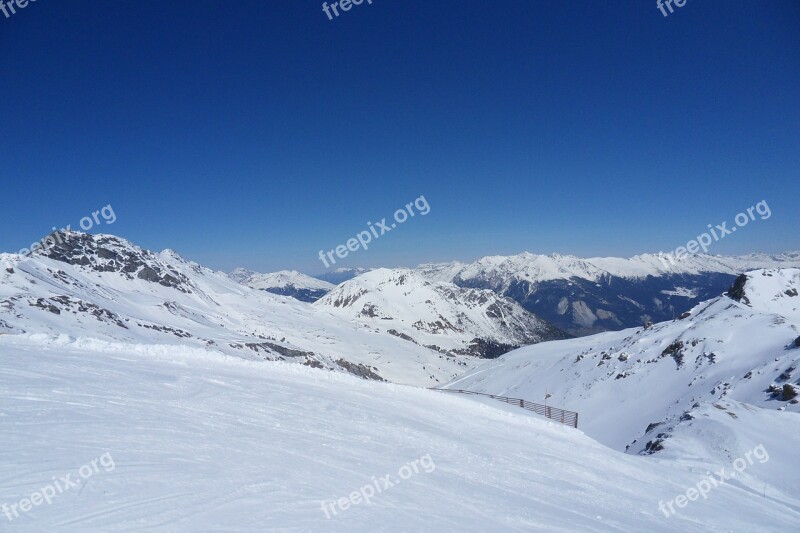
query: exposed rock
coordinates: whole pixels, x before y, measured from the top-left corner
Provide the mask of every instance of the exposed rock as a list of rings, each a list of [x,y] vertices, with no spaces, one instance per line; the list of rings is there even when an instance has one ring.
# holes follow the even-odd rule
[[[257,353],[261,350],[268,351],[272,351],[286,357],[305,357],[314,355],[313,352],[301,350],[293,349],[270,342],[263,342],[259,343],[247,343],[244,345]]]
[[[655,428],[663,424],[665,422],[653,422],[648,425],[645,431],[645,433],[648,433]]]
[[[350,373],[362,378],[367,379],[381,381],[386,381],[379,375],[373,371],[374,367],[371,368],[362,364],[355,364],[340,358],[340,359],[335,362]]]
[[[798,396],[798,391],[796,387],[791,384],[786,384],[783,386],[781,400],[784,401],[788,401],[793,399]]]
[[[661,357],[669,355],[674,359],[678,368],[680,368],[684,363],[684,355],[683,351],[684,345],[683,341],[677,340],[662,351]]]
[[[185,338],[192,337],[192,335],[186,331],[174,328],[167,326],[163,326],[155,324],[146,324],[136,323],[141,327],[164,333],[172,334],[180,338]],[[208,343],[213,343],[213,341],[208,341],[207,345],[212,345]]]
[[[466,349],[454,350],[454,353],[461,355],[471,355],[487,359],[495,359],[508,352],[518,348],[519,346],[501,343],[489,339],[474,338]]]
[[[394,329],[390,329],[386,332],[392,335],[417,344],[417,342],[410,336],[404,333],[398,332],[398,331]]]
[[[796,369],[795,366],[790,366],[778,376],[777,381],[783,382],[785,381],[789,381],[791,378],[793,373]]]
[[[736,279],[733,284],[729,289],[726,294],[731,298],[737,301],[741,302],[745,304],[749,304],[749,300],[747,298],[745,294],[745,287],[747,280],[747,276],[744,274],[740,274]]]
[[[320,369],[324,368],[324,365],[320,362],[314,359],[307,358],[302,364],[310,367]]]
[[[98,272],[117,272],[127,274],[129,279],[133,279],[133,273],[140,279],[176,289],[186,293],[191,292],[190,283],[187,277],[165,266],[154,253],[139,248],[117,237],[105,235],[97,236],[71,231],[57,231],[46,238],[50,245],[36,250],[35,254],[69,264],[87,267]]]
[[[653,454],[664,449],[664,439],[659,438],[654,440],[648,441],[644,450],[643,453],[648,455]]]
[[[61,315],[61,310],[56,306],[48,302],[42,298],[38,298],[37,300],[29,303],[32,307],[36,307],[50,312],[57,315]]]

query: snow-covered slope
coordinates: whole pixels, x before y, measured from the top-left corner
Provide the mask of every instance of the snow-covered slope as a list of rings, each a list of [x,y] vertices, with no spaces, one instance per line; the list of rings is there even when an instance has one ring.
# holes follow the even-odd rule
[[[416,271],[407,269],[376,269],[338,286],[314,305],[319,308],[323,308],[343,317],[389,333],[417,345],[427,346],[449,356],[456,354],[467,354],[491,358],[523,345],[566,337],[563,333],[525,310],[511,300],[500,297],[492,291],[460,288],[450,283],[428,281]]]
[[[459,286],[488,289],[515,300],[523,307],[569,333],[582,335],[637,326],[649,321],[661,321],[671,319],[701,302],[717,296],[724,291],[739,273],[754,269],[800,267],[800,252],[777,255],[755,254],[736,257],[694,255],[678,260],[665,254],[645,254],[626,259],[614,257],[583,259],[572,256],[523,254],[507,257],[499,256],[483,258],[471,264],[451,263],[421,265],[417,270],[430,280],[451,281]]]
[[[215,272],[183,259],[171,250],[153,254],[117,237],[72,232],[58,236],[62,242],[29,258],[13,254],[0,254],[0,333],[45,338],[53,344],[71,343],[104,351],[115,351],[131,345],[161,346],[168,350],[181,346],[248,358],[287,360],[315,367],[349,372],[369,378],[430,386],[450,379],[476,363],[474,358],[460,357],[443,358],[436,352],[349,322],[315,306],[242,286],[221,272]]]
[[[667,517],[658,502],[670,502],[703,479],[706,471],[730,467],[730,462],[686,462],[627,455],[606,448],[576,430],[529,416],[524,411],[484,405],[456,395],[364,380],[277,362],[252,362],[187,348],[155,351],[143,346],[100,353],[69,344],[56,347],[43,339],[0,335],[0,507],[0,530],[17,532],[212,531],[329,531],[354,533],[380,531],[794,531],[799,521],[797,493],[783,494],[764,473],[771,465],[787,467],[780,480],[796,466],[796,450],[771,449],[768,463],[755,462],[747,471]]]
[[[303,302],[314,302],[326,294],[336,286],[332,284],[309,276],[296,271],[290,271],[286,270],[272,273],[259,273],[241,268],[237,268],[230,273],[230,277],[236,281],[255,289],[264,290],[271,293],[292,297]]]
[[[519,397],[542,403],[547,392],[552,405],[580,412],[580,426],[587,434],[616,449],[678,457],[726,456],[762,435],[776,441],[773,446],[778,447],[782,438],[795,443],[800,431],[800,317],[800,269],[766,269],[740,276],[727,294],[701,304],[676,320],[639,328],[525,347],[485,364],[456,379],[449,387]],[[792,487],[800,495],[800,480]]]

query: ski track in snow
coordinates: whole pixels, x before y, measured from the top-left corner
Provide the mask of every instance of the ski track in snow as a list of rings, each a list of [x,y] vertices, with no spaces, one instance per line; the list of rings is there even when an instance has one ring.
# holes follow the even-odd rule
[[[260,531],[277,529],[296,531],[579,531],[792,530],[800,516],[785,504],[730,484],[714,490],[708,500],[691,503],[676,516],[668,519],[657,508],[659,500],[670,500],[697,482],[701,474],[678,462],[622,454],[603,446],[578,431],[499,404],[494,405],[451,394],[386,383],[367,382],[346,375],[309,369],[289,363],[249,361],[172,347],[171,353],[123,352],[110,355],[69,345],[46,350],[26,339],[0,335],[0,447],[4,464],[0,478],[0,503],[13,503],[107,452],[113,456],[115,469],[94,474],[80,489],[62,494],[10,522],[0,514],[1,531]],[[436,465],[431,473],[422,471],[375,496],[369,504],[363,502],[326,519],[320,501],[340,498],[426,454]]]

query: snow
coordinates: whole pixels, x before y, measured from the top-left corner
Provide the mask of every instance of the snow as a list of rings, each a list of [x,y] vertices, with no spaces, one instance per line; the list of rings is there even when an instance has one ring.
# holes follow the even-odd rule
[[[751,254],[744,256],[715,256],[703,254],[689,255],[680,260],[663,253],[638,255],[631,258],[599,257],[586,259],[573,256],[556,254],[539,255],[526,252],[515,256],[486,256],[470,264],[450,263],[420,265],[419,270],[430,279],[440,281],[451,281],[457,277],[463,280],[481,278],[491,281],[496,289],[503,293],[514,281],[527,281],[531,283],[554,280],[568,280],[574,277],[595,281],[605,276],[613,276],[631,279],[668,274],[698,274],[704,272],[735,274],[754,269],[792,267],[800,267],[800,251],[776,255],[760,254]]]
[[[457,347],[476,334],[518,342],[517,333],[539,323],[516,304],[489,291],[430,281],[425,271],[377,269],[345,283],[313,305],[250,288],[231,279],[253,273],[216,273],[167,250],[154,255],[114,236],[73,236],[74,247],[48,257],[0,254],[0,531],[424,531],[577,531],[796,530],[800,521],[800,477],[795,463],[800,405],[772,392],[799,383],[800,351],[792,343],[800,334],[800,268],[756,270],[737,281],[737,300],[725,295],[694,307],[688,317],[651,326],[525,347],[473,369],[479,359],[444,355],[386,332],[389,327],[428,342]],[[579,431],[509,405],[425,388],[451,380],[460,388],[523,397],[580,412]],[[769,455],[669,517],[664,510],[716,472],[760,450]],[[544,271],[602,273],[603,269],[573,257],[524,258]],[[390,380],[423,387],[359,379],[345,372],[353,364]],[[519,266],[497,256],[485,264],[516,272]],[[76,487],[56,492],[54,484],[70,474]],[[302,279],[296,271],[276,274],[277,282]],[[55,260],[64,251],[76,264]],[[472,267],[450,264],[449,272]]]
[[[452,394],[365,380],[280,362],[254,361],[176,346],[163,351],[91,349],[70,344],[41,346],[31,338],[0,334],[0,446],[2,461],[0,504],[13,505],[60,478],[101,457],[113,457],[114,469],[101,468],[77,488],[60,494],[10,521],[0,513],[0,529],[8,531],[350,531],[675,531],[698,530],[734,531],[795,530],[800,520],[795,500],[770,482],[766,495],[735,479],[667,518],[657,507],[696,485],[708,469],[728,465],[724,462],[681,461],[627,455],[605,447],[578,431],[499,404],[495,407]],[[345,497],[389,474],[396,483],[370,499],[326,517],[321,502]],[[774,475],[794,457],[792,448],[777,449],[769,442],[770,462],[752,465],[744,476]],[[400,480],[401,467],[427,457],[433,467]]]
[[[800,384],[800,349],[792,347],[800,332],[800,296],[790,296],[800,285],[800,269],[758,270],[748,274],[742,303],[724,295],[696,306],[687,318],[657,324],[648,329],[636,328],[575,339],[544,343],[519,349],[484,364],[454,380],[448,387],[522,398],[541,403],[546,393],[552,394],[551,405],[579,412],[581,428],[589,435],[614,449],[640,452],[659,433],[666,433],[665,452],[677,457],[687,453],[687,435],[695,435],[703,420],[723,406],[733,415],[715,417],[732,439],[741,437],[740,427],[748,409],[770,412],[756,416],[762,421],[761,432],[767,434],[779,425],[800,433],[800,404],[783,401],[766,391],[771,385]],[[724,451],[742,447],[741,443],[729,442],[728,448],[718,441],[714,453],[724,455]],[[644,431],[650,423],[663,424],[653,432]],[[712,446],[699,432],[702,447]],[[681,420],[687,412],[693,420]],[[773,436],[772,440],[779,443],[783,437]]]
[[[314,304],[317,308],[325,309],[347,320],[384,331],[396,331],[424,346],[434,345],[449,351],[467,349],[474,338],[489,339],[498,343],[520,345],[556,338],[554,328],[509,299],[501,297],[489,290],[462,288],[450,283],[430,281],[417,271],[409,269],[376,269],[341,284]]]
[[[661,293],[670,296],[676,296],[689,298],[693,298],[697,297],[697,291],[695,290],[683,287],[676,287],[676,290],[662,290]]]
[[[236,282],[222,272],[215,272],[183,259],[172,251],[152,255],[121,238],[103,235],[92,237],[94,243],[103,242],[103,248],[122,255],[140,256],[149,267],[167,272],[179,279],[178,288],[163,285],[114,271],[101,271],[36,255],[29,258],[13,254],[0,255],[0,332],[37,337],[39,344],[62,345],[64,337],[78,346],[89,341],[123,346],[177,346],[203,350],[210,345],[218,352],[250,359],[288,359],[302,364],[317,363],[330,370],[345,371],[338,361],[367,366],[384,379],[402,383],[429,386],[444,383],[480,361],[464,356],[442,358],[437,352],[351,322],[312,305],[247,287]],[[285,356],[264,344],[306,353],[296,357]],[[90,257],[102,265],[103,258]]]
[[[301,289],[323,290],[328,291],[334,288],[335,285],[306,275],[294,270],[286,270],[270,273],[258,273],[239,268],[231,272],[232,279],[256,289],[283,288],[291,287]]]

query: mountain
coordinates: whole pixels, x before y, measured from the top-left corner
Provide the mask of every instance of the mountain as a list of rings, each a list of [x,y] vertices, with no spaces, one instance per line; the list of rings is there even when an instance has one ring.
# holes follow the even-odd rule
[[[797,474],[796,436],[782,448],[771,446],[786,433],[778,426],[764,436],[770,460],[761,464],[762,455],[743,473],[669,516],[660,509],[704,479],[705,472],[731,464],[635,457],[608,449],[578,430],[538,418],[510,405],[477,403],[464,396],[378,382],[278,362],[260,363],[179,346],[161,353],[146,353],[130,345],[114,351],[99,351],[69,343],[47,347],[35,339],[0,335],[0,445],[3,455],[0,483],[0,530],[19,532],[64,531],[116,532],[121,531],[315,531],[338,532],[397,531],[795,531],[800,518],[797,492],[783,493],[775,482]]]
[[[730,462],[737,454],[762,442],[776,451],[795,444],[800,424],[800,269],[761,269],[740,276],[725,294],[700,304],[674,320],[649,326],[526,347],[483,365],[458,378],[446,387],[523,398],[542,404],[547,393],[551,405],[579,412],[579,427],[590,436],[615,449],[641,454],[658,453],[661,457],[678,458],[704,457]],[[787,479],[783,464],[775,464],[769,482],[774,489],[800,494],[800,478]]]
[[[510,299],[501,297],[489,290],[462,288],[450,283],[429,281],[417,272],[409,269],[376,269],[341,284],[317,302],[315,306],[376,331],[385,332],[406,340],[411,344],[425,346],[450,357],[457,355],[469,355],[492,358],[520,346],[549,340],[567,338],[566,334],[525,310]]]
[[[371,270],[370,268],[346,268],[342,267],[342,268],[333,269],[317,276],[316,277],[317,279],[328,282],[334,285],[337,285],[354,278]]]
[[[229,274],[231,278],[238,282],[253,288],[284,296],[288,296],[304,302],[314,302],[329,292],[335,285],[306,275],[299,272],[286,270],[272,273],[259,273],[241,268],[237,268]]]
[[[89,235],[77,232],[58,232],[52,236],[53,245],[39,250],[29,257],[13,254],[0,254],[0,334],[33,341],[44,347],[76,346],[108,353],[133,350],[149,353],[167,354],[178,349],[199,354],[213,353],[256,360],[284,360],[318,368],[354,373],[362,377],[429,386],[448,380],[476,364],[476,359],[458,355],[444,359],[441,354],[390,335],[378,335],[312,305],[241,285],[222,272],[216,272],[184,259],[170,249],[156,254],[112,235]]]
[[[431,281],[415,270],[376,270],[342,284],[313,305],[254,289],[180,257],[175,251],[150,252],[116,236],[57,232],[52,245],[29,256],[0,253],[0,447],[6,455],[0,480],[0,523],[14,531],[269,530],[358,531],[431,529],[432,520],[444,531],[547,530],[596,531],[792,531],[800,521],[800,477],[796,466],[800,377],[800,269],[764,269],[736,277],[727,291],[672,321],[588,337],[544,342],[518,349],[471,370],[479,359],[461,354],[476,339],[510,344],[564,337],[561,332],[495,292]],[[549,421],[512,405],[423,388],[468,372],[450,385],[543,401],[580,412],[579,430]],[[712,487],[707,474],[729,472]],[[438,340],[443,354],[419,344]],[[697,495],[702,482],[713,493]]]
[[[611,330],[619,330],[644,324],[672,319],[697,304],[721,294],[741,272],[762,268],[800,267],[800,252],[775,255],[757,254],[735,257],[691,255],[679,260],[667,254],[648,254],[627,258],[601,258],[583,259],[572,256],[522,254],[514,256],[490,256],[469,264],[458,263],[426,264],[417,268],[419,272],[432,281],[450,281],[462,287],[489,289],[516,301],[526,309],[573,335],[584,335]]]

